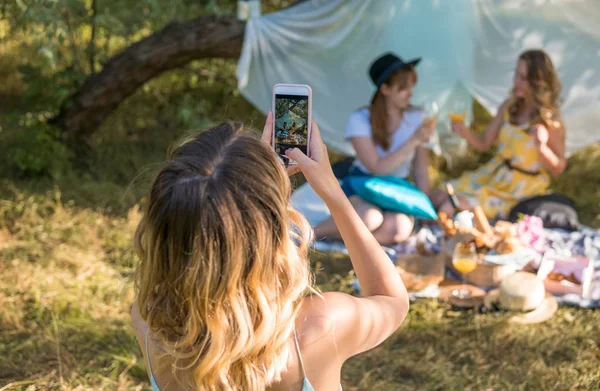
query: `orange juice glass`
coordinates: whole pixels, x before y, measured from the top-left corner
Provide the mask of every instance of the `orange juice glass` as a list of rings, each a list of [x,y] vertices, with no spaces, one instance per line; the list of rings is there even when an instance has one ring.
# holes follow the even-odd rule
[[[453,261],[453,265],[456,270],[462,274],[466,274],[472,272],[477,267],[477,263],[474,259],[466,258],[459,258],[454,260]]]
[[[464,122],[466,115],[463,113],[451,113],[450,112],[449,117],[452,122]]]
[[[471,291],[465,287],[465,275],[475,270],[477,266],[478,256],[476,250],[475,244],[471,242],[461,242],[456,244],[453,254],[452,263],[454,267],[461,275],[462,285],[460,289],[457,289],[452,292],[453,296],[459,299],[471,299]]]

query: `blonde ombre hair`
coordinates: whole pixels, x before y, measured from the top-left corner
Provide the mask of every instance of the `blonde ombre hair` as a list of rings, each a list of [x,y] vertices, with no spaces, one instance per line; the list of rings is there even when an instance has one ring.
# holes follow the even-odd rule
[[[307,256],[311,230],[307,221],[289,206],[291,187],[288,176],[271,149],[255,138],[245,134],[240,124],[224,123],[197,135],[174,149],[152,182],[143,217],[137,228],[135,243],[140,262],[135,273],[135,285],[140,312],[162,352],[159,364],[170,365],[173,375],[183,386],[211,390],[259,390],[280,379],[288,364],[289,342],[302,298],[313,286]]]

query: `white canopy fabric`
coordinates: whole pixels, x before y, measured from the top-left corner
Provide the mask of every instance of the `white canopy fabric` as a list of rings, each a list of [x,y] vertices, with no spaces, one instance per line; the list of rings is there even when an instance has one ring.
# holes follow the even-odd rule
[[[562,80],[564,101],[562,111],[567,129],[567,151],[571,152],[600,140],[600,74],[600,0],[308,0],[300,4],[282,11],[251,19],[247,23],[242,54],[238,64],[238,82],[241,93],[265,114],[270,109],[272,86],[277,83],[298,83],[311,85],[313,92],[313,117],[318,122],[325,142],[334,149],[351,154],[353,150],[343,137],[346,120],[352,111],[369,103],[374,87],[369,80],[367,71],[371,62],[384,52],[393,51],[405,59],[424,57],[418,66],[419,80],[415,90],[414,101],[417,105],[434,99],[441,107],[441,119],[445,118],[451,101],[455,99],[466,101],[473,95],[493,114],[508,95],[517,58],[523,50],[540,47],[549,53]],[[443,135],[449,132],[447,122],[441,120],[437,130]]]

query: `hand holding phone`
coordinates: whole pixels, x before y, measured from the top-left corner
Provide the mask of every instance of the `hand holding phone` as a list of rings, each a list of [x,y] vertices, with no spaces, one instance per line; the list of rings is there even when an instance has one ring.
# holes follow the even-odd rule
[[[274,116],[272,111],[270,110],[267,116],[263,131],[261,138],[261,141],[268,145],[269,147],[273,148],[273,118]],[[288,176],[292,176],[300,172],[300,168],[296,165],[289,166],[289,164],[286,169]]]
[[[287,157],[296,161],[308,182],[316,193],[326,202],[338,200],[345,197],[338,180],[333,173],[328,154],[327,149],[321,138],[319,129],[316,123],[312,120],[312,135],[309,148],[312,152],[311,158],[307,156],[298,148],[294,148],[286,152]]]
[[[285,155],[285,151],[289,149],[297,148],[309,157],[310,155],[310,143],[312,112],[312,90],[308,85],[286,84],[278,84],[273,87],[273,107],[272,111],[274,115],[273,126],[273,138],[271,144],[284,165],[297,165],[297,162]]]

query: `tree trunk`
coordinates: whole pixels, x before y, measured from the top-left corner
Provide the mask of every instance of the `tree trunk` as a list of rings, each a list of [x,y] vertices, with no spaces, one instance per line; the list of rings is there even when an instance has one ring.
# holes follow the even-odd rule
[[[162,30],[128,47],[108,61],[100,72],[89,77],[78,91],[63,103],[58,115],[49,121],[63,129],[70,141],[81,140],[93,133],[110,114],[127,98],[146,82],[165,71],[180,67],[193,60],[207,58],[238,58],[241,52],[245,27],[245,23],[231,16],[222,16],[208,15],[183,23],[175,22],[168,25]]]

